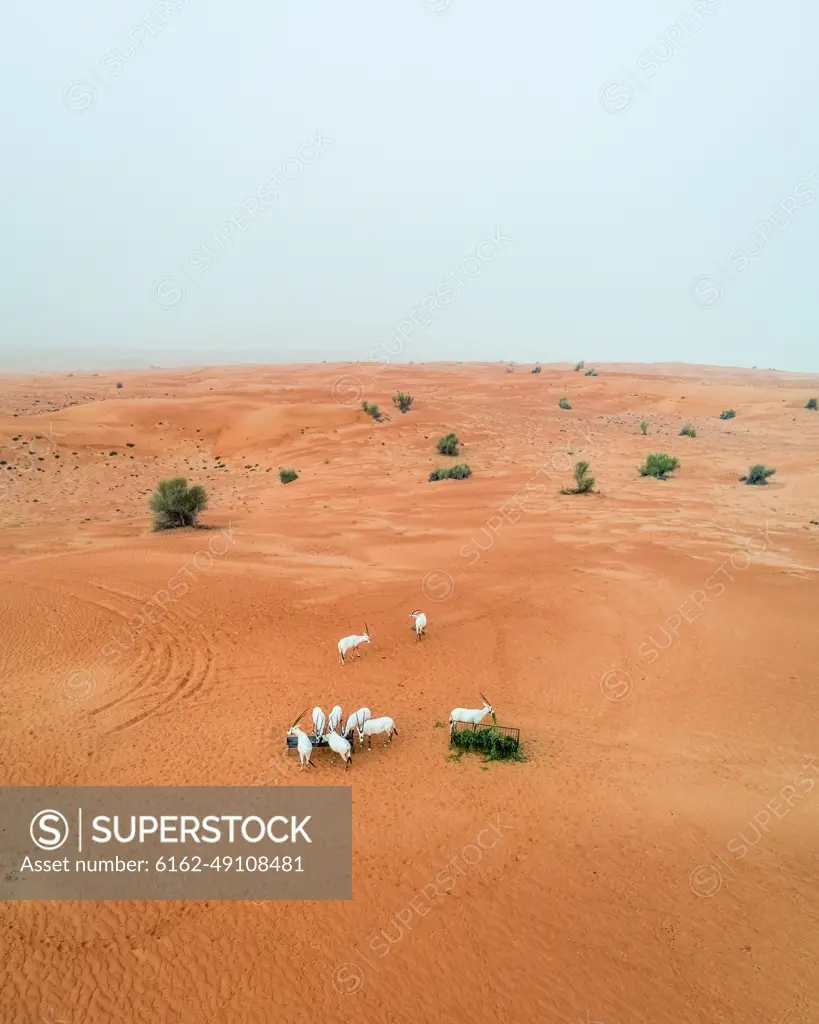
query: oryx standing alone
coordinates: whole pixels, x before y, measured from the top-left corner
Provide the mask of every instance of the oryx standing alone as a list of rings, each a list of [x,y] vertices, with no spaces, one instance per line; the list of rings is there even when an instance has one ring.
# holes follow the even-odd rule
[[[425,628],[427,621],[425,614],[417,609],[409,615],[415,619],[414,627],[418,641],[424,633]]]
[[[456,708],[451,711],[449,721],[451,734],[454,730],[455,723],[460,722],[464,723],[479,724],[487,713],[494,716],[495,713],[493,708],[482,694],[480,695],[484,703],[483,709],[472,709]]]
[[[344,656],[351,648],[359,658],[361,656],[357,646],[362,643],[371,643],[368,627],[365,619],[365,633],[362,635],[352,635],[341,639],[338,643],[339,663],[344,665]]]

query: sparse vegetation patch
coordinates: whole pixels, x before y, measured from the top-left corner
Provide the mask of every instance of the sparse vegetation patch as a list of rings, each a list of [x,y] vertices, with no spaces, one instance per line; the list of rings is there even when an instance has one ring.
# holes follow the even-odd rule
[[[280,481],[284,484],[291,482],[298,479],[298,473],[293,469],[287,469],[281,468],[279,472]]]
[[[150,506],[154,514],[154,530],[158,531],[184,527],[197,526],[197,515],[207,508],[207,496],[205,490],[201,485],[187,486],[187,480],[182,477],[161,481],[150,499]]]
[[[411,407],[414,400],[414,397],[410,394],[402,392],[398,392],[393,398],[394,405],[400,409],[401,413],[407,413]]]
[[[592,491],[595,483],[595,478],[589,475],[590,464],[586,461],[578,461],[574,466],[575,487],[560,490],[562,494],[583,494]]]
[[[767,467],[763,464],[756,464],[749,468],[749,474],[740,478],[740,481],[752,485],[766,485],[768,478],[776,473],[776,469]]]
[[[639,471],[642,476],[650,476],[655,478],[665,480],[668,475],[676,470],[679,466],[679,460],[675,457],[670,456],[662,453],[656,454],[649,454],[643,466],[639,467]]]
[[[724,410],[720,413],[720,420],[727,420],[735,417],[736,413],[734,409],[730,409]]]
[[[565,396],[560,398],[558,405],[562,409],[571,411],[572,407]]]
[[[445,468],[439,467],[431,472],[429,478],[429,482],[432,482],[444,479],[464,479],[471,476],[471,470],[469,466],[465,464],[459,464],[449,468]]]
[[[696,430],[693,424],[687,422],[680,431],[680,436],[686,436],[694,438],[697,436]]]
[[[582,360],[575,365],[574,370],[578,371],[582,370],[585,366],[585,362],[586,361]]]
[[[459,453],[459,439],[455,433],[451,433],[440,438],[436,446],[439,454],[450,456],[457,456]]]
[[[809,398],[804,408],[812,410],[816,411],[818,406],[817,403],[817,398]]]

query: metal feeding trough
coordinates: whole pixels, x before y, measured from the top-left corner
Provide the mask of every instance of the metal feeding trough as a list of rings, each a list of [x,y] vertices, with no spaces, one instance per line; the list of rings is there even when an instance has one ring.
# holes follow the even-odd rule
[[[329,749],[329,743],[322,737],[318,737],[314,735],[309,735],[308,737],[314,749],[321,748],[325,748]],[[286,736],[286,751],[288,754],[292,751],[297,749],[298,738],[295,736]],[[355,730],[353,730],[344,737],[351,743],[351,748],[354,753],[355,747]]]
[[[450,746],[453,745],[454,734],[460,732],[475,732],[485,729],[492,728],[499,734],[511,738],[515,745],[515,749],[518,749],[520,744],[520,729],[515,727],[495,726],[486,726],[474,723],[456,722],[450,734]]]

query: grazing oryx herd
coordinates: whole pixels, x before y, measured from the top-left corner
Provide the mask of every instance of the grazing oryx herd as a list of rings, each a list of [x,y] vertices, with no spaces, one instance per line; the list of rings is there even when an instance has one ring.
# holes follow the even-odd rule
[[[394,720],[389,717],[372,718],[370,708],[361,708],[348,718],[341,733],[342,707],[335,705],[326,720],[323,710],[317,706],[312,711],[313,729],[313,738],[298,727],[307,712],[307,708],[297,717],[287,732],[287,737],[295,737],[299,755],[300,769],[313,767],[311,759],[314,739],[321,745],[326,745],[343,760],[345,772],[352,763],[354,734],[358,733],[359,741],[363,748],[365,736],[368,742],[368,749],[372,749],[371,739],[373,735],[386,734],[386,747],[398,733]],[[479,724],[487,713],[494,717],[494,710],[482,694],[483,709],[452,709],[449,721],[451,735],[457,722]],[[371,643],[369,630],[365,619],[365,633],[360,635],[350,635],[338,641],[339,664],[344,665],[346,653],[352,650],[356,656],[362,657],[358,648],[361,643]],[[425,634],[427,619],[421,610],[410,612],[417,641]]]

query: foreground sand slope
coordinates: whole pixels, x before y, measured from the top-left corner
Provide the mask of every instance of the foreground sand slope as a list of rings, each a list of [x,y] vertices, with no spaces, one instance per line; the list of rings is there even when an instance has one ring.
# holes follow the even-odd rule
[[[266,1022],[274,1019],[398,1021],[806,1022],[819,1019],[817,858],[819,843],[819,684],[816,673],[819,414],[802,409],[819,380],[761,371],[600,366],[596,379],[553,366],[536,375],[495,364],[392,367],[320,366],[9,378],[0,385],[0,624],[0,761],[5,784],[352,785],[354,805],[354,900],[348,903],[31,903],[3,906],[0,1020]],[[345,777],[321,751],[310,778],[282,755],[285,726],[302,707],[317,704],[391,714],[401,731],[391,747],[360,754]],[[476,704],[480,690],[496,705],[499,723],[520,726],[529,761],[519,766],[448,760],[446,721],[450,707]],[[173,473],[207,485],[211,531],[152,535],[145,501],[156,481]],[[454,429],[473,478],[429,484],[437,438]],[[334,643],[367,618],[374,641],[359,660],[338,668]],[[640,478],[635,468],[651,450],[678,455],[681,470],[666,482]],[[599,494],[560,496],[578,458],[591,461]],[[745,487],[736,478],[759,460],[778,469],[767,488]],[[416,645],[408,612],[420,606],[429,616],[428,636]],[[377,425],[358,409],[362,396],[388,410],[392,419]],[[157,593],[182,580],[160,614],[145,614]],[[404,417],[389,402],[399,387],[417,396]],[[498,842],[475,859],[475,838],[488,827]],[[282,487],[278,467],[296,467],[300,480]],[[689,419],[699,436],[678,436]]]

